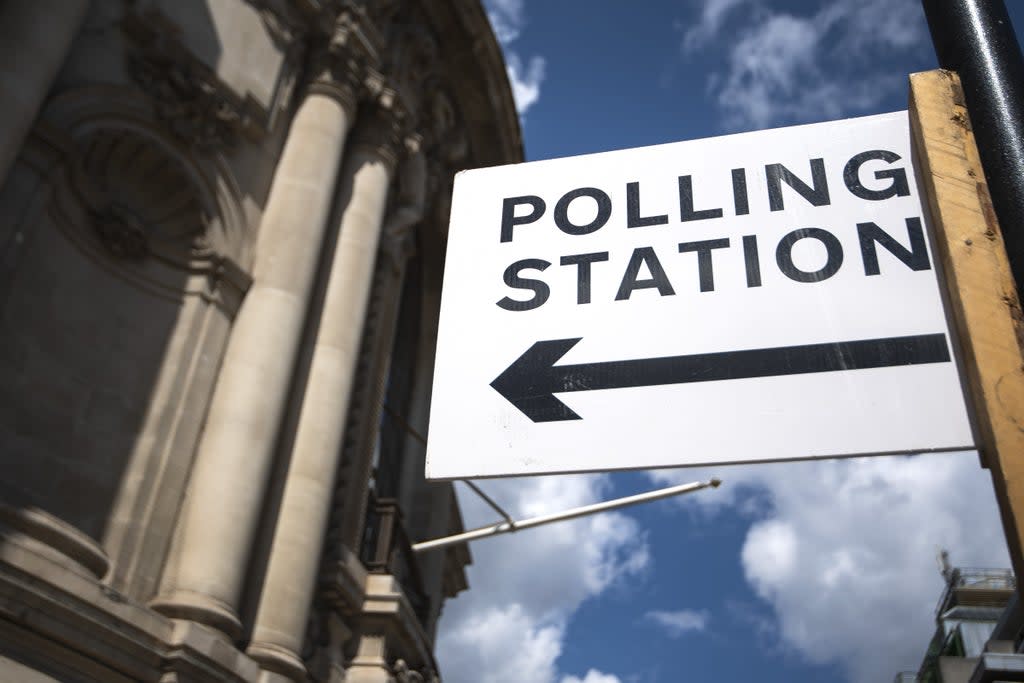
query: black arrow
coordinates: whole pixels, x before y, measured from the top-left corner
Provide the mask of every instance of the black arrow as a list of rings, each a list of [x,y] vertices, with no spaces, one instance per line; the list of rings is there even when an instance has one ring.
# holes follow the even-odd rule
[[[490,384],[493,388],[534,422],[546,422],[582,419],[552,394],[557,393],[813,373],[947,362],[950,360],[945,334],[934,334],[677,356],[555,366],[556,362],[578,343],[582,338],[537,341]]]

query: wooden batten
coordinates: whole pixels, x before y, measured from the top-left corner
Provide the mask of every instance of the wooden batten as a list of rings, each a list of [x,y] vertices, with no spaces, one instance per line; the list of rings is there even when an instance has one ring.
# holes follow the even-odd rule
[[[1024,576],[1024,368],[1022,309],[990,198],[959,79],[955,71],[937,70],[910,75],[910,117],[915,153],[934,228],[936,257],[940,260],[953,319],[962,349],[964,368],[977,429],[982,462],[991,472],[1016,576]]]

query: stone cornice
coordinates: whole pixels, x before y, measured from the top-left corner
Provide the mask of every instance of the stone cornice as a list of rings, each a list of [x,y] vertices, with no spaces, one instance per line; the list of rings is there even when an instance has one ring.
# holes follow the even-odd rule
[[[6,643],[31,643],[35,653],[66,669],[69,679],[82,674],[83,669],[75,670],[76,661],[103,670],[111,680],[154,680],[166,678],[203,682],[257,683],[261,671],[256,663],[204,627],[166,618],[91,578],[71,569],[18,538],[6,537],[7,543],[0,545],[0,635]]]
[[[363,111],[352,134],[352,147],[370,151],[387,164],[393,173],[411,149],[416,147],[416,138],[409,135],[411,122],[408,112],[393,96],[393,92],[385,89],[379,97],[372,101]]]
[[[363,8],[347,2],[335,18],[331,34],[314,48],[310,65],[311,73],[309,92],[316,92],[336,97],[350,114],[354,115],[357,103],[366,96],[367,80],[380,64],[380,51],[383,40]]]

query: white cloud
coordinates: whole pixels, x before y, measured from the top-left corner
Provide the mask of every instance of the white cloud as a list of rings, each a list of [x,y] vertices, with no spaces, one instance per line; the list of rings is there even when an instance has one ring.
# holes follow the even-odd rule
[[[677,638],[689,632],[701,632],[706,630],[710,615],[709,611],[703,610],[684,609],[676,611],[664,611],[656,610],[647,612],[644,617],[663,627],[670,637]]]
[[[526,24],[525,5],[524,0],[485,0],[484,4],[492,27],[504,53],[507,72],[518,114],[522,119],[530,107],[538,101],[545,76],[546,61],[543,56],[533,55],[524,61],[512,45],[519,37]]]
[[[593,598],[619,584],[624,577],[643,575],[650,561],[646,538],[634,520],[622,514],[610,513],[533,529],[475,543],[472,547],[474,562],[468,569],[471,590],[446,604],[439,630],[438,657],[446,681],[484,683],[554,683],[559,680],[556,664],[573,614],[585,600]],[[608,488],[608,477],[588,475],[487,481],[481,486],[514,517],[520,519],[564,510],[602,500]],[[468,528],[493,522],[497,515],[473,495],[460,495]],[[587,673],[586,683],[602,683],[606,675],[596,671]]]
[[[518,113],[523,116],[532,105],[536,103],[540,96],[541,86],[544,80],[546,63],[543,57],[537,56],[531,57],[529,63],[525,68],[519,56],[514,52],[507,52],[507,71],[516,107]]]
[[[712,519],[725,506],[736,506],[754,518],[740,557],[746,579],[757,595],[770,605],[777,619],[773,635],[781,645],[816,663],[839,662],[853,683],[890,680],[897,671],[917,668],[934,628],[933,611],[943,584],[935,560],[939,548],[949,548],[954,563],[962,566],[1009,567],[989,474],[979,466],[976,454],[968,453],[757,465],[717,468],[713,473],[724,480],[723,486],[712,494],[681,498],[678,503]],[[660,483],[689,481],[710,476],[706,471],[682,470],[654,472],[653,478]]]
[[[556,672],[555,662],[561,651],[565,628],[559,621],[546,621],[527,614],[521,604],[501,604],[481,605],[473,610],[465,610],[454,621],[446,616],[438,646],[439,663],[445,679],[454,683],[477,681],[484,683],[521,683],[525,681],[549,682],[555,680]],[[453,603],[446,609],[451,609],[457,603]]]
[[[605,674],[596,670],[590,669],[583,679],[573,676],[567,676],[562,679],[561,683],[621,683],[620,679],[615,675]]]
[[[800,15],[774,10],[754,0],[715,0],[705,5],[697,24],[683,35],[683,51],[692,53],[697,47],[710,45],[715,38],[727,45],[724,67],[709,74],[709,91],[723,114],[723,128],[736,130],[835,118],[877,109],[884,98],[906,87],[906,75],[887,71],[887,59],[928,50],[925,24],[918,0],[866,0],[854,3],[838,0],[827,1],[815,13]],[[735,11],[742,4],[750,5],[745,12]]]
[[[513,41],[519,36],[525,22],[524,15],[524,0],[485,0],[485,5],[488,18],[500,43],[504,45]]]
[[[696,6],[701,8],[699,21],[691,25],[685,32],[683,36],[683,48],[685,52],[694,52],[716,37],[728,16],[733,11],[750,0],[707,0],[703,2],[694,2]]]

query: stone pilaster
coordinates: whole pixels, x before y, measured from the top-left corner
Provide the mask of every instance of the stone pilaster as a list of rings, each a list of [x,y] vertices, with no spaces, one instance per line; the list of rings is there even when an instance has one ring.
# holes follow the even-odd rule
[[[0,101],[4,102],[0,110],[0,185],[5,180],[8,172],[37,116],[38,112],[58,73],[84,20],[89,4],[88,0],[34,0],[30,2],[0,2]]]
[[[237,612],[291,381],[346,140],[355,112],[355,80],[333,78],[355,64],[348,45],[334,40],[316,63],[316,78],[296,112],[272,184],[258,238],[253,283],[234,324],[197,453],[191,489],[181,512],[179,554],[164,583],[164,592],[152,605],[169,616],[199,621],[237,639],[242,631]]]
[[[332,258],[321,315],[266,575],[255,622],[252,642],[247,652],[267,670],[284,673],[296,681],[306,680],[300,653],[318,573],[349,401],[354,383],[355,369],[392,176],[399,158],[402,124],[400,112],[379,110],[360,121],[342,171],[337,201],[341,208],[337,244]]]

